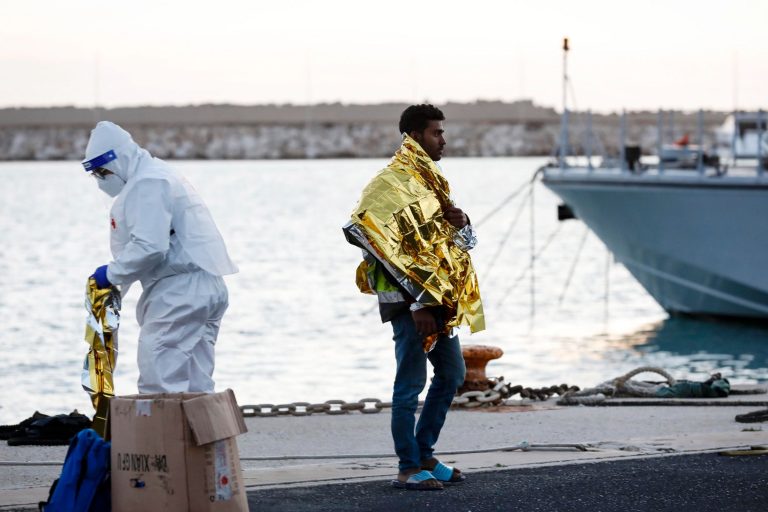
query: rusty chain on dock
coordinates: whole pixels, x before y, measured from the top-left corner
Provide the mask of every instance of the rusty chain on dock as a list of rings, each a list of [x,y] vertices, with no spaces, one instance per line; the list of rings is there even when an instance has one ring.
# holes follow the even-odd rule
[[[244,417],[304,416],[320,413],[335,415],[347,414],[353,411],[358,411],[364,414],[372,414],[379,413],[383,409],[392,407],[392,402],[373,398],[364,398],[357,401],[347,402],[343,400],[329,400],[321,403],[297,402],[278,404],[271,404],[267,403],[239,406]],[[475,408],[502,405],[504,401],[515,395],[519,395],[521,399],[540,400],[546,400],[554,394],[561,395],[579,390],[578,386],[561,385],[538,388],[525,387],[521,385],[510,385],[505,382],[503,377],[488,379],[488,388],[484,390],[472,390],[457,394],[453,399],[452,407]],[[419,406],[423,405],[423,401],[419,401]]]

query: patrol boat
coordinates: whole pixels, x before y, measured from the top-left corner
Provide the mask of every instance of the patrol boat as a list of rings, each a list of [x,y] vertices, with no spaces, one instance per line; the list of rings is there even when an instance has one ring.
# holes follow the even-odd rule
[[[748,318],[768,320],[768,182],[765,170],[768,163],[768,139],[766,132],[767,113],[736,113],[727,120],[733,128],[729,135],[718,134],[719,140],[730,140],[730,151],[725,159],[706,159],[700,149],[695,171],[665,168],[663,159],[652,165],[641,164],[639,147],[626,146],[624,138],[626,122],[622,116],[620,154],[618,161],[606,161],[600,166],[592,166],[590,157],[584,165],[571,165],[566,157],[568,111],[564,110],[559,156],[554,164],[541,169],[543,184],[563,200],[566,205],[560,209],[582,220],[666,311],[683,314]],[[699,113],[698,148],[702,140],[702,113]],[[660,132],[658,150],[662,148]]]

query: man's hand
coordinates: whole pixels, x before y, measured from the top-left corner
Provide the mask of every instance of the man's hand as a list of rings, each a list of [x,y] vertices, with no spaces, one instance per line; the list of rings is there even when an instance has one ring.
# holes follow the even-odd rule
[[[468,217],[459,207],[451,206],[443,211],[443,216],[450,224],[459,229],[464,228],[468,223]]]
[[[426,336],[436,333],[438,329],[434,315],[426,308],[423,308],[418,310],[411,312],[416,329],[417,335]]]

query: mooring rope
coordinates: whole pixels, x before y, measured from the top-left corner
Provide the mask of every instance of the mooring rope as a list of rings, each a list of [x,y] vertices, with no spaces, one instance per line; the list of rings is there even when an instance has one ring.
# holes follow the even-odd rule
[[[515,451],[550,450],[554,451],[571,450],[584,452],[594,450],[586,445],[577,443],[569,444],[531,444],[526,441],[522,441],[516,445],[479,449],[444,451],[434,452],[438,455],[456,455]],[[312,460],[335,459],[364,458],[392,458],[397,456],[392,453],[384,454],[351,454],[329,455],[306,455],[284,456],[241,457],[240,461],[269,461],[292,460]]]
[[[523,441],[515,445],[477,449],[445,451],[436,452],[437,455],[455,455],[518,451],[563,451],[568,450],[584,452],[589,451],[599,451],[597,449],[585,444],[577,443],[570,444],[564,443],[556,443],[540,444]],[[296,460],[323,460],[346,459],[362,459],[395,458],[395,453],[370,453],[368,454],[306,455],[288,455],[270,456],[240,457],[241,462],[283,461]],[[0,461],[0,467],[49,466],[62,466],[64,461],[41,461],[37,462],[21,461]]]
[[[576,391],[568,391],[557,401],[558,405],[594,405],[604,402],[608,396],[614,397],[619,395],[637,397],[655,397],[657,390],[665,385],[638,381],[631,381],[632,377],[638,374],[648,372],[656,373],[664,377],[669,386],[675,385],[677,381],[667,372],[659,367],[643,366],[630,371],[623,375],[604,382],[594,387]]]

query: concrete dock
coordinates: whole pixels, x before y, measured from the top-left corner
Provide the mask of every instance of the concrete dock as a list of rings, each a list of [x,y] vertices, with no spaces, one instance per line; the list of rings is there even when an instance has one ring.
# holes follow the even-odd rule
[[[451,411],[437,447],[438,456],[466,473],[468,477],[462,488],[473,486],[472,476],[480,473],[646,459],[739,450],[768,445],[768,423],[740,423],[735,421],[735,415],[768,408],[768,394],[755,395],[733,395],[724,399],[675,400],[666,405],[643,405],[642,400],[614,400],[603,406],[557,406],[555,398],[543,402],[526,400],[509,401],[503,406]],[[331,485],[343,487],[368,482],[394,493],[403,492],[388,487],[397,470],[389,429],[391,415],[385,410],[376,414],[351,413],[342,415],[315,414],[302,417],[285,416],[246,418],[248,433],[238,438],[242,466],[249,497],[270,489],[306,488]],[[0,451],[0,510],[36,510],[37,502],[46,498],[51,483],[59,474],[67,447],[11,447],[2,442]],[[768,455],[754,458],[762,461],[762,490],[768,503]],[[525,441],[530,447],[529,451],[519,449]],[[259,510],[251,499],[251,510]]]

